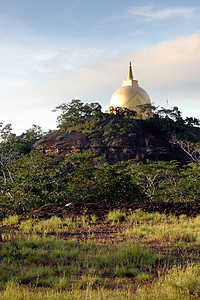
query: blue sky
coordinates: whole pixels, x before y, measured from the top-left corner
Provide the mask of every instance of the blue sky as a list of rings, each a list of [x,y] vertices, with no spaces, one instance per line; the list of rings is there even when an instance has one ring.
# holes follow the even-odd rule
[[[178,106],[185,116],[200,117],[200,2],[195,0],[187,1],[133,1],[103,0],[99,1],[79,0],[0,0],[0,122],[12,124],[13,131],[18,134],[36,124],[41,126],[45,130],[57,128],[56,113],[51,112],[56,106],[64,102],[68,102],[72,99],[79,99],[85,102],[99,102],[105,111],[109,105],[110,99],[115,90],[121,86],[122,80],[126,79],[128,64],[131,59],[133,66],[135,79],[139,80],[139,85],[147,91],[151,99],[156,105],[165,106],[168,99],[169,107]]]

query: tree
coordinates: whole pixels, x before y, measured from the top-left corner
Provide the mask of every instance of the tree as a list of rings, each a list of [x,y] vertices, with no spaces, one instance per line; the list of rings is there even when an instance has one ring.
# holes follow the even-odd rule
[[[185,140],[180,140],[175,136],[174,135],[170,141],[171,143],[179,146],[190,158],[196,165],[200,166],[200,143],[193,143],[189,141]]]
[[[46,203],[57,203],[65,201],[67,193],[67,184],[71,166],[63,163],[63,157],[54,155],[46,154],[36,151],[32,151],[28,154],[24,155],[14,163],[8,166],[12,175],[12,181],[10,178],[1,184],[1,209],[3,210],[2,214],[9,213],[17,213],[19,214],[29,212],[33,209],[37,208]]]
[[[8,124],[3,127],[3,125],[1,122],[0,126],[1,130],[0,131],[0,136],[1,140],[0,145],[0,179],[2,176],[5,183],[8,179],[9,180],[13,181],[14,180],[12,175],[11,166],[14,163],[20,158],[22,154],[26,154],[30,151],[30,147],[31,145],[34,141],[42,136],[42,128],[34,124],[30,129],[26,130],[26,132],[18,136],[16,134],[12,133],[12,128],[11,124]]]
[[[0,142],[5,142],[3,143],[7,142],[8,139],[13,136],[17,136],[14,134],[12,134],[12,125],[10,124],[8,124],[3,127],[2,128],[3,124],[4,123],[0,123],[1,130],[0,131]]]
[[[71,174],[68,189],[70,192],[69,198],[73,201],[78,201],[82,203],[101,203],[99,202],[107,203],[130,202],[139,201],[144,200],[145,196],[140,189],[136,184],[132,182],[131,177],[128,173],[124,163],[120,163],[113,165],[109,165],[106,163],[98,165],[98,166],[94,164],[93,158],[91,155],[83,154],[73,156],[65,158],[73,165],[73,170]]]
[[[195,118],[191,117],[186,117],[185,122],[188,126],[200,126],[200,119]]]
[[[133,182],[134,182],[142,188],[142,190],[151,201],[160,201],[180,200],[178,188],[177,188],[179,180],[179,166],[178,162],[174,161],[170,162],[161,161],[155,162],[151,161],[147,161],[145,164],[141,163],[130,165],[129,167]]]
[[[199,201],[200,197],[200,188],[199,190],[200,184],[200,170],[199,165],[195,164],[197,163],[193,163],[183,167],[180,171],[180,175],[179,192],[182,197],[183,200],[186,201]]]
[[[140,113],[146,113],[146,114],[149,118],[152,117],[154,112],[156,111],[157,107],[156,107],[152,104],[145,103],[147,104],[138,105],[136,106],[140,109]]]
[[[109,113],[112,114],[116,115],[117,116],[122,116],[126,118],[130,119],[134,118],[137,114],[138,113],[134,110],[131,110],[125,107],[110,107],[109,109]]]
[[[84,124],[84,123],[87,119],[95,116],[99,116],[101,113],[101,107],[99,103],[83,104],[80,100],[76,99],[74,99],[69,103],[64,103],[56,107],[53,111],[54,112],[61,111],[61,113],[57,118],[58,123],[58,127],[63,130],[67,130],[69,126],[70,127],[75,126],[79,124]]]

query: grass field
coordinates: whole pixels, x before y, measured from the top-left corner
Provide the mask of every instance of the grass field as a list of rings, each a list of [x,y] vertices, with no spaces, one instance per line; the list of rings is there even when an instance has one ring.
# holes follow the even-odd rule
[[[148,213],[139,209],[134,211],[125,212],[120,210],[111,211],[100,219],[94,214],[89,216],[86,212],[79,216],[60,218],[55,216],[50,219],[29,218],[20,221],[18,216],[11,216],[1,222],[0,227],[1,236],[0,251],[0,299],[7,299],[182,299],[200,299],[200,215],[192,218],[182,215],[178,217],[159,213]]]

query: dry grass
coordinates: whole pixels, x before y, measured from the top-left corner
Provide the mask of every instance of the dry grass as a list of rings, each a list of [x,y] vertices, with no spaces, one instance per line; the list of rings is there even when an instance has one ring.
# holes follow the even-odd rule
[[[0,263],[1,299],[109,299],[172,299],[198,299],[200,292],[199,256],[200,248],[200,216],[193,218],[169,216],[157,213],[146,213],[140,210],[125,212],[118,211],[110,212],[102,222],[94,216],[83,215],[75,218],[67,218],[63,219],[56,217],[46,220],[31,219],[19,222],[17,216],[8,218],[2,222],[1,227],[3,244],[0,249]]]

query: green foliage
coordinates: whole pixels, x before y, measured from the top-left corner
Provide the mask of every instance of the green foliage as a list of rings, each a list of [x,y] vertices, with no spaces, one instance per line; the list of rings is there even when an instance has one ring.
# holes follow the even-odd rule
[[[82,155],[77,155],[72,157],[71,156],[69,163],[71,162],[73,166],[73,170],[71,174],[71,180],[69,184],[69,194],[68,198],[72,199],[72,201],[78,201],[84,203],[90,203],[101,202],[110,203],[125,202],[140,201],[145,199],[145,195],[141,192],[139,188],[136,184],[132,182],[131,177],[126,171],[124,162],[114,165],[103,164],[98,166],[94,165],[92,158],[92,156]]]
[[[56,139],[57,141],[61,141],[63,138],[63,136],[57,136]]]
[[[147,164],[139,163],[129,166],[133,182],[140,186],[142,190],[151,201],[183,201],[200,200],[200,194],[198,187],[200,183],[200,171],[199,167],[188,166],[186,167],[182,167],[175,161],[168,162],[160,161],[157,162],[147,161]]]
[[[83,124],[86,122],[88,122],[91,118],[95,117],[95,118],[101,115],[101,107],[99,103],[83,104],[80,100],[76,99],[74,99],[68,104],[64,103],[58,106],[53,110],[54,112],[59,111],[61,111],[61,115],[59,115],[57,119],[59,124],[60,129],[65,130],[69,127],[70,127]]]
[[[12,128],[11,124],[6,124],[0,131],[0,154],[5,153],[11,150],[15,152],[19,155],[23,153],[24,154],[28,153],[30,151],[30,147],[33,142],[37,139],[41,138],[43,133],[41,127],[37,125],[33,124],[32,128],[28,129],[20,135],[18,137],[16,134],[12,133]]]
[[[63,104],[56,107],[54,111],[61,111],[61,114],[57,117],[58,122],[58,126],[60,130],[67,131],[80,131],[84,133],[89,135],[90,139],[96,135],[98,128],[98,133],[101,137],[103,141],[107,142],[114,137],[124,135],[126,134],[133,138],[135,135],[133,132],[135,126],[135,122],[133,118],[135,115],[134,111],[124,108],[117,108],[113,110],[111,114],[101,112],[101,107],[98,103],[84,104],[79,100],[73,100],[68,104]]]
[[[1,189],[0,194],[1,198],[0,211],[0,216],[5,217],[8,215],[25,213],[37,208],[47,203],[55,203],[68,202],[95,203],[103,202],[106,203],[112,203],[142,201],[185,201],[200,200],[200,194],[199,187],[200,185],[200,170],[198,165],[189,165],[186,167],[181,167],[176,161],[168,162],[161,161],[157,162],[147,161],[146,164],[139,163],[135,164],[122,162],[114,165],[109,165],[103,162],[97,163],[92,155],[84,154],[80,154],[63,157],[55,155],[45,154],[35,151],[33,151],[28,154],[13,162],[8,165],[9,173],[7,178],[0,177],[1,183]]]
[[[161,131],[167,135],[170,139],[173,135],[174,136],[181,140],[186,140],[194,142],[199,142],[200,140],[200,130],[199,128],[200,124],[200,120],[193,118],[186,118],[185,121],[182,117],[182,113],[179,110],[177,106],[176,106],[171,109],[167,109],[162,107],[159,109],[155,108],[153,117],[148,120],[146,120],[146,122],[154,126],[157,130]]]
[[[26,154],[30,151],[30,147],[33,142],[34,141],[42,136],[42,131],[40,127],[36,125],[34,125],[24,133],[23,133],[19,136],[15,135],[17,134],[12,133],[12,129],[11,124],[8,124],[3,127],[3,125],[1,122],[0,131],[0,183],[2,179],[5,185],[7,181],[11,181],[14,182],[14,180],[12,176],[11,166],[20,158],[22,154]]]
[[[111,166],[107,164],[101,164],[97,166],[91,155],[83,154],[63,157],[59,156],[40,153],[42,152],[33,151],[28,154],[23,156],[14,163],[8,166],[12,178],[2,181],[0,215],[4,217],[9,214],[17,213],[18,214],[25,213],[37,208],[47,203],[58,203],[66,201],[78,201],[83,203],[94,202],[105,202],[110,203],[138,201],[145,199],[145,195],[142,193],[137,185],[133,183],[131,177],[126,170],[124,163]]]
[[[101,139],[102,143],[105,145],[107,144],[119,147],[128,140],[136,138],[139,134],[137,126],[137,122],[134,118],[135,116],[135,112],[126,108],[119,107],[111,109],[108,114],[101,112],[101,107],[98,103],[84,104],[79,100],[72,100],[69,104],[64,103],[56,107],[54,111],[60,111],[61,113],[58,117],[58,126],[61,130],[70,132],[72,131],[83,132],[88,136],[90,140],[97,137]],[[166,139],[171,139],[172,135],[177,137],[175,138],[189,140],[196,143],[200,141],[200,131],[199,127],[200,121],[197,119],[189,118],[183,119],[179,110],[176,106],[171,109],[167,109],[163,108],[159,109],[152,105],[140,105],[139,108],[141,112],[149,115],[150,119],[142,121],[152,128],[150,130],[155,130],[164,135]],[[175,149],[178,147],[172,145]]]
[[[199,125],[198,120],[188,119],[184,121],[178,108],[156,110],[156,108],[142,106],[140,111],[155,111],[154,117],[149,120],[143,121],[158,128],[169,136],[175,135],[176,144],[182,148],[193,159],[194,163],[182,168],[177,162],[154,162],[148,161],[144,164],[140,163],[136,164],[132,161],[113,165],[109,165],[104,161],[87,154],[68,155],[64,157],[60,156],[45,154],[35,151],[30,152],[30,144],[37,139],[39,143],[42,139],[42,132],[40,126],[34,125],[19,137],[12,133],[11,124],[4,126],[0,122],[0,182],[1,186],[0,193],[0,218],[10,215],[26,213],[47,203],[56,203],[77,201],[82,203],[95,202],[116,203],[121,202],[144,201],[191,201],[200,199],[199,143],[194,140],[199,140]],[[56,107],[55,111],[62,111],[58,118],[59,126],[62,130],[74,131],[83,131],[91,140],[96,136],[101,138],[104,143],[119,147],[127,139],[134,138],[138,130],[133,111],[123,108],[114,108],[110,114],[101,112],[101,107],[98,103],[84,104],[79,100],[73,100],[68,104],[63,104]],[[183,136],[193,139],[192,143],[185,140],[178,141],[177,136]],[[62,135],[57,138],[57,144],[62,143]]]
[[[2,182],[0,214],[5,215],[14,213],[25,213],[46,203],[51,202],[59,202],[65,195],[67,176],[67,166],[65,167],[61,164],[62,158],[58,156],[46,155],[36,151],[32,151],[31,153],[24,156],[8,167],[13,178]]]
[[[103,137],[106,142],[110,141],[113,138],[119,137],[124,135],[128,135],[130,137],[135,137],[134,128],[135,130],[135,121],[131,116],[130,118],[130,114],[127,114],[127,110],[123,111],[115,110],[115,113],[111,114],[104,114],[103,117],[103,123],[100,127],[103,133]]]

